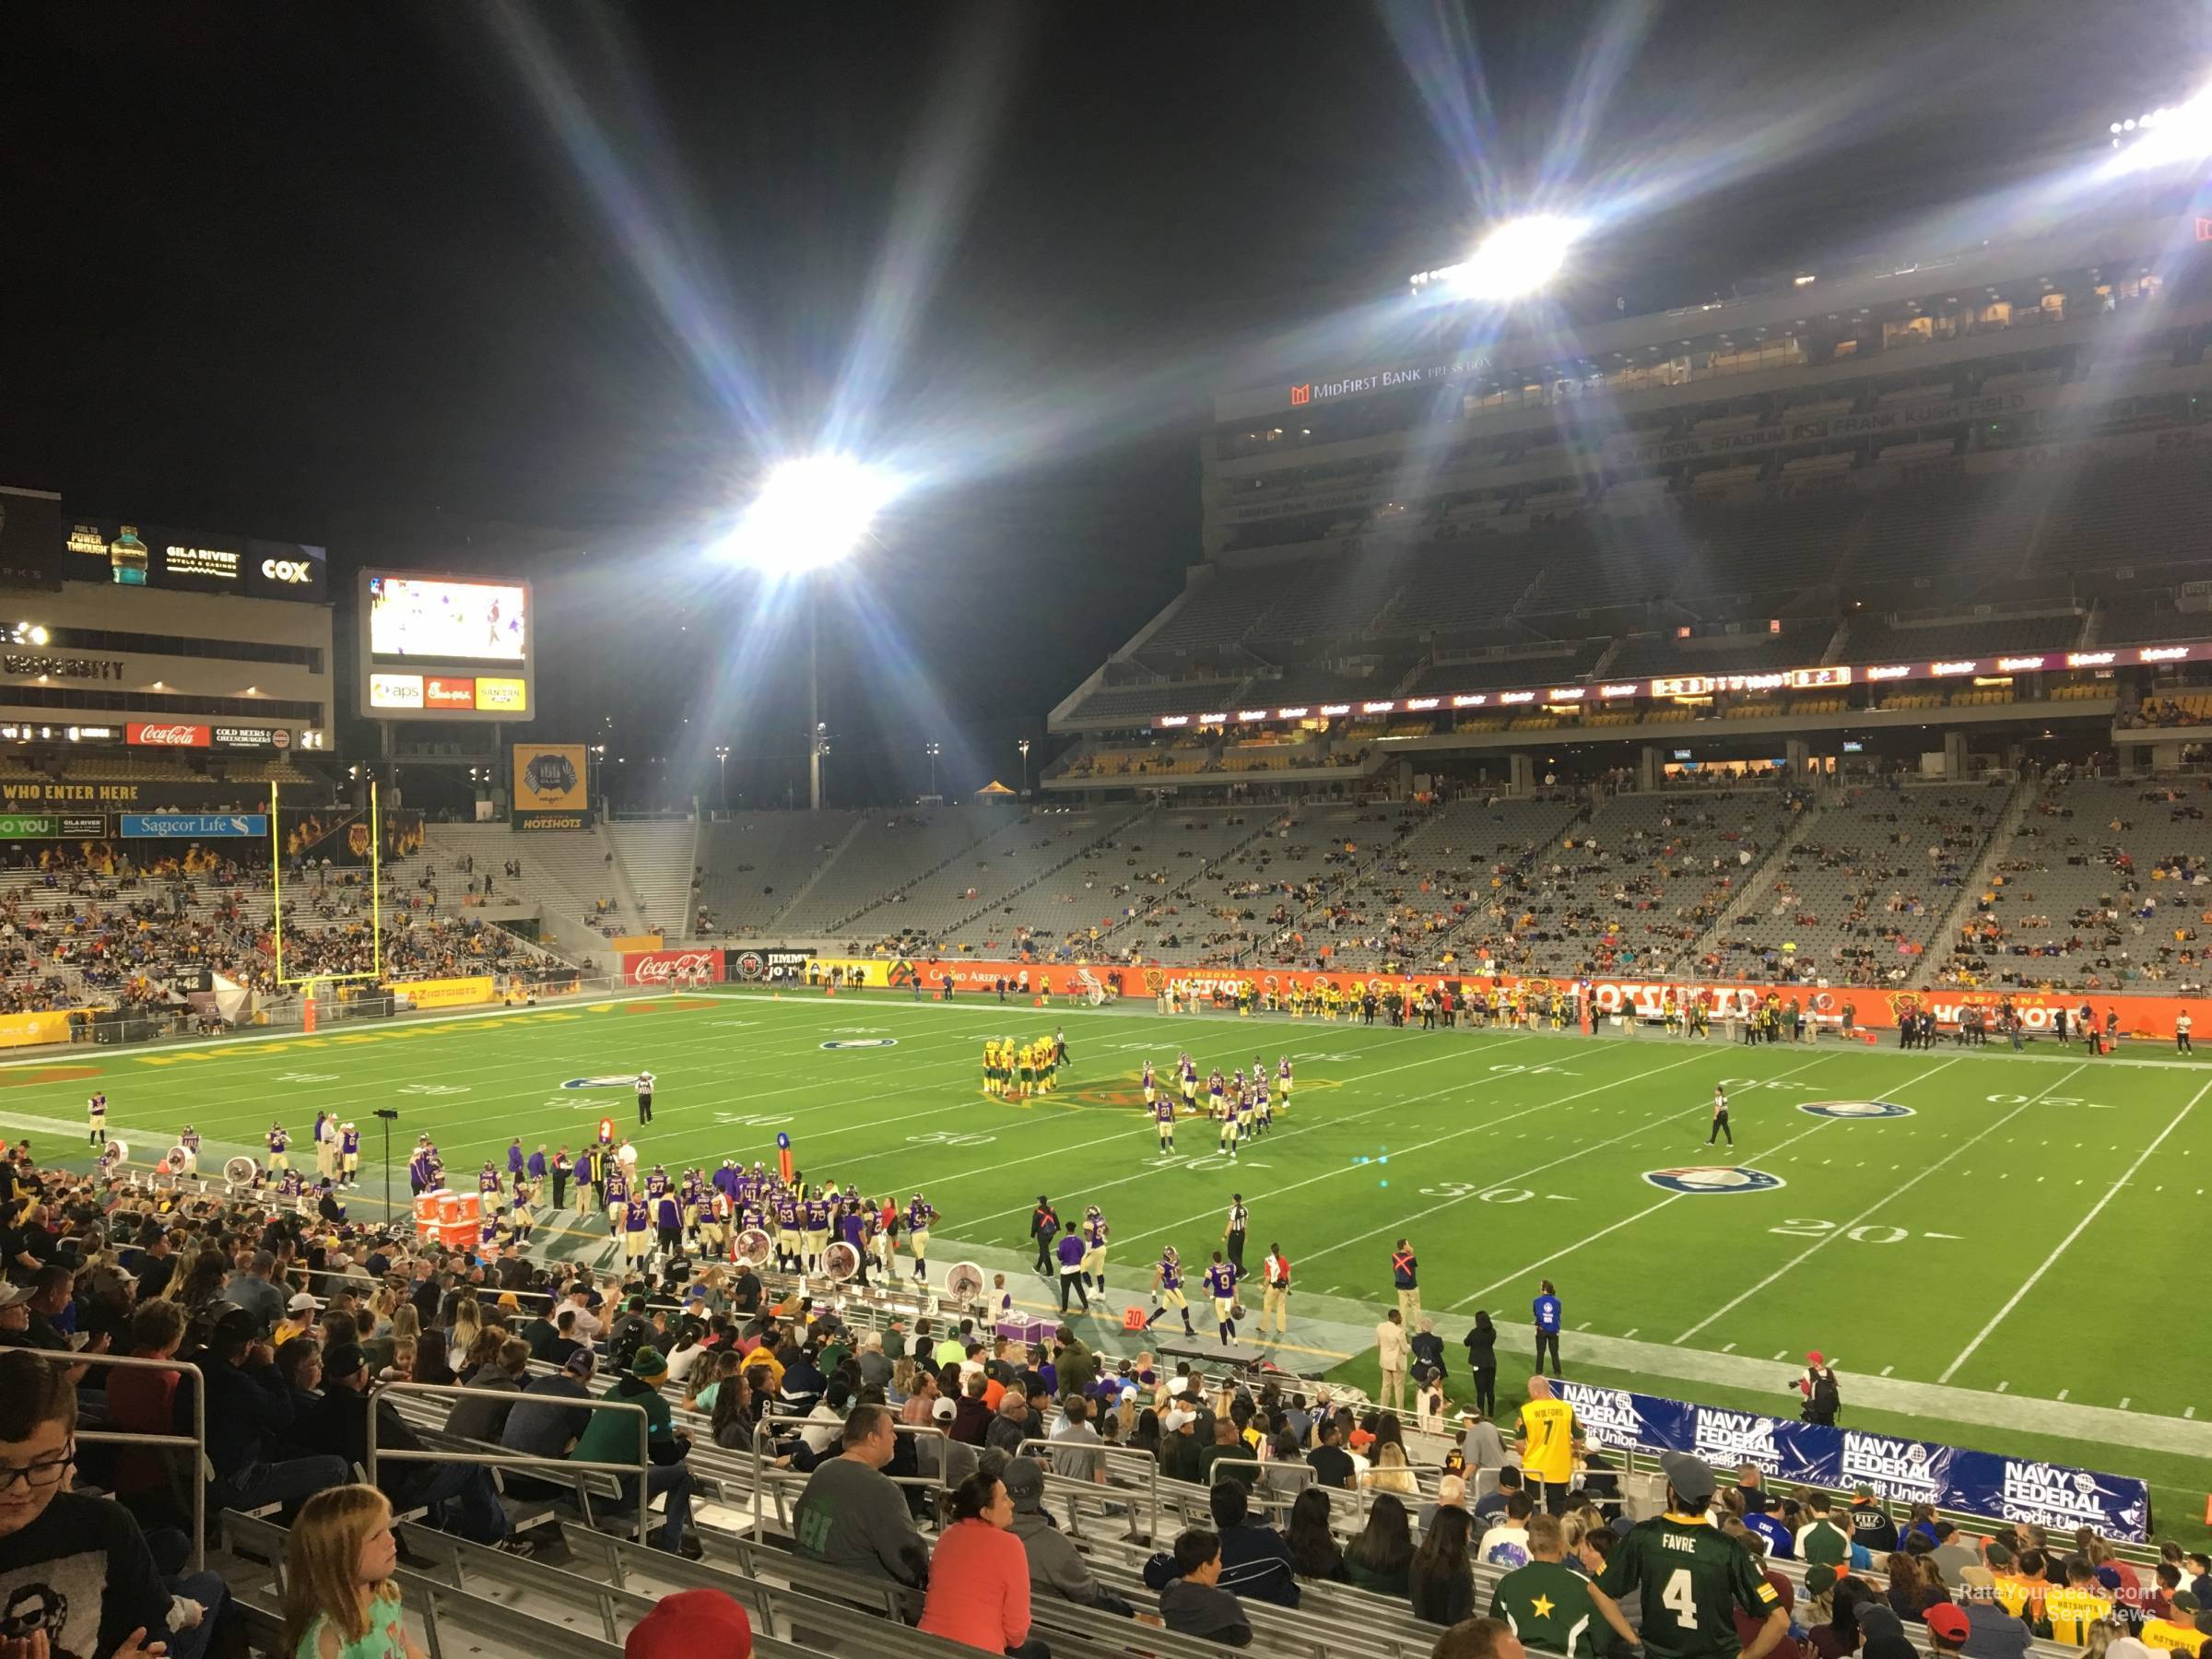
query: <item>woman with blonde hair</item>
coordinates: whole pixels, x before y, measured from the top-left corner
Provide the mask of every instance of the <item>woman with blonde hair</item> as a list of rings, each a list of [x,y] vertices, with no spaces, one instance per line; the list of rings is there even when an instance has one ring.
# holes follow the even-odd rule
[[[1388,1492],[1403,1497],[1418,1495],[1418,1480],[1408,1463],[1402,1444],[1392,1441],[1381,1446],[1374,1465],[1361,1477],[1363,1489],[1375,1492]]]
[[[390,1506],[381,1492],[367,1485],[346,1485],[316,1493],[301,1508],[288,1537],[283,1600],[286,1644],[294,1659],[427,1659],[423,1651],[406,1633],[399,1592],[391,1582],[398,1562]]]
[[[447,1347],[450,1354],[465,1355],[470,1351],[483,1327],[481,1306],[475,1295],[462,1295],[454,1299],[446,1309]]]
[[[364,1321],[362,1334],[365,1341],[387,1334],[398,1305],[398,1298],[391,1287],[386,1284],[380,1286],[371,1293],[366,1303],[368,1318]]]

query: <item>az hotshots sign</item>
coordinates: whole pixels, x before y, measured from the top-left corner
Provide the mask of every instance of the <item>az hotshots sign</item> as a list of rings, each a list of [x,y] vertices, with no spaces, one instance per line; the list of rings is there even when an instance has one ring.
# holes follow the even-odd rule
[[[626,983],[643,986],[725,982],[724,953],[719,948],[692,948],[625,953],[623,959],[623,978]]]

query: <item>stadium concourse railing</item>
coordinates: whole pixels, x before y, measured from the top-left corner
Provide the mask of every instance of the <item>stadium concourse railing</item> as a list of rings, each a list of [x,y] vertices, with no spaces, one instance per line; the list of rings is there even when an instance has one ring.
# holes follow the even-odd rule
[[[418,1452],[378,1444],[379,1406],[387,1396],[483,1400],[485,1391],[459,1385],[393,1382],[377,1383],[371,1390],[365,1474],[369,1484],[377,1485],[379,1462],[415,1462],[440,1465],[462,1464],[570,1477],[581,1473],[637,1477],[638,1538],[649,1536],[650,1494],[647,1474],[652,1466],[649,1416],[644,1406],[635,1402],[598,1397],[561,1400],[562,1408],[618,1412],[637,1418],[639,1457],[635,1464],[580,1460],[499,1451],[469,1451],[449,1446]]]
[[[192,1453],[190,1464],[176,1475],[190,1488],[192,1571],[202,1571],[206,1561],[206,1513],[207,1480],[205,1377],[199,1365],[189,1362],[124,1356],[55,1352],[51,1358],[56,1366],[89,1366],[112,1370],[130,1369],[169,1371],[191,1379],[192,1434],[144,1432],[78,1427],[73,1436],[79,1444],[88,1443],[169,1448]]]
[[[1084,1510],[1095,1506],[1100,1514],[1113,1514],[1125,1497],[1142,1491],[1147,1525],[1144,1536],[1159,1538],[1161,1503],[1159,1462],[1148,1453],[1131,1448],[1052,1438],[1048,1435],[1022,1439],[1016,1455],[1030,1457],[1042,1464],[1047,1488],[1059,1491],[1068,1503],[1071,1533],[1078,1532]],[[1054,1453],[1070,1459],[1094,1460],[1100,1478],[1066,1473],[1053,1463]]]
[[[795,1433],[806,1428],[841,1430],[841,1425],[803,1414],[762,1412],[755,1423],[749,1449],[752,1465],[754,1536],[763,1535],[763,1503],[772,1493],[778,1524],[788,1532],[791,1523],[785,1497],[794,1488],[803,1488],[810,1477],[806,1473],[779,1466],[774,1445],[777,1426]],[[932,1513],[942,1515],[949,1487],[946,1477],[948,1434],[933,1425],[910,1425],[893,1422],[894,1433],[916,1440],[918,1466],[921,1442],[935,1441],[935,1474],[888,1477],[898,1486],[928,1491]]]

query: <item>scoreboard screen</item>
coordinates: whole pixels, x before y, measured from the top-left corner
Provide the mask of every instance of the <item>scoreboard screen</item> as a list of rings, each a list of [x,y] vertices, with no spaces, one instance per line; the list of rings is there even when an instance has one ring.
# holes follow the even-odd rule
[[[528,722],[535,713],[533,595],[529,582],[511,580],[374,570],[362,572],[359,590],[359,712],[377,719]]]

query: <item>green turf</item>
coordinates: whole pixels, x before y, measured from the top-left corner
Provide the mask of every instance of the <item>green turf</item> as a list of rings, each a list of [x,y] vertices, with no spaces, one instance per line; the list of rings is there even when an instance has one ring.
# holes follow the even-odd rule
[[[2003,1451],[2010,1400],[2058,1400],[2183,1419],[2212,1403],[2212,1341],[2173,1300],[2190,1295],[2182,1252],[2211,1217],[2198,1099],[2212,1070],[2089,1060],[2082,1052],[1901,1053],[1895,1049],[1413,1030],[985,1004],[916,1005],[899,994],[770,998],[733,991],[151,1053],[89,1051],[0,1068],[0,1116],[45,1151],[65,1151],[91,1087],[107,1088],[115,1128],[144,1159],[190,1120],[213,1142],[256,1147],[273,1115],[303,1145],[316,1109],[335,1110],[364,1125],[367,1193],[381,1191],[373,1107],[397,1107],[395,1185],[416,1133],[433,1135],[458,1185],[510,1140],[582,1146],[602,1112],[635,1132],[626,1090],[563,1091],[564,1079],[651,1067],[659,1078],[656,1124],[639,1137],[649,1165],[773,1157],[774,1133],[786,1130],[809,1177],[853,1182],[868,1194],[925,1192],[942,1213],[935,1260],[963,1245],[1022,1252],[1031,1200],[1101,1204],[1112,1224],[1118,1304],[1164,1242],[1203,1260],[1233,1187],[1253,1211],[1252,1262],[1276,1238],[1297,1263],[1301,1299],[1291,1356],[1372,1379],[1367,1331],[1389,1299],[1388,1252],[1401,1232],[1419,1250],[1426,1303],[1453,1343],[1477,1305],[1524,1322],[1538,1277],[1554,1278],[1565,1301],[1569,1372],[1628,1381],[1583,1335],[1662,1345],[1665,1353],[1634,1379],[1653,1392],[1781,1411],[1783,1377],[1807,1347],[1837,1356],[1845,1382],[1879,1375],[1974,1392],[1939,1434]],[[1186,1046],[1204,1068],[1292,1054],[1299,1078],[1288,1113],[1230,1171],[1213,1158],[1210,1127],[1186,1122],[1181,1158],[1162,1163],[1134,1088],[1144,1058],[1167,1065]],[[981,1039],[1039,1036],[1065,1023],[1076,1062],[1055,1097],[1009,1105],[980,1092]],[[2159,1481],[2165,1504],[2200,1504],[2212,1468],[2195,1459],[2066,1435],[2037,1435],[2032,1450]],[[1783,1178],[1778,1190],[1678,1196],[1644,1182],[1647,1170],[1738,1162]],[[1879,1099],[1913,1107],[1913,1116],[1845,1122],[1798,1112],[1801,1100]],[[1703,1147],[1712,1087],[1733,1078],[1736,1152]],[[895,1046],[826,1050],[825,1041],[879,1036]],[[1741,1376],[1686,1360],[1734,1355]]]

